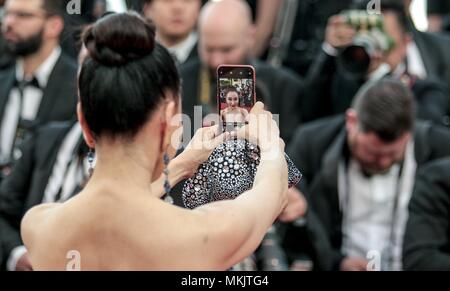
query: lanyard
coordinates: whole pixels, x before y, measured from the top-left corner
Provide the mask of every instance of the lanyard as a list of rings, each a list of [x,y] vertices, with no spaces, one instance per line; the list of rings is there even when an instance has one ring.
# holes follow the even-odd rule
[[[391,268],[394,260],[394,249],[396,238],[396,228],[400,202],[401,196],[401,188],[404,177],[403,176],[403,162],[400,168],[394,189],[393,206],[390,227],[389,239],[386,246],[383,250],[381,255],[387,258],[385,261],[387,265],[384,267]],[[345,175],[344,180],[344,184],[341,191],[344,196],[341,200],[342,204],[341,209],[345,221],[349,220],[348,213],[351,206],[350,199],[351,192],[350,181],[350,176],[347,168],[344,161],[342,161],[340,167],[340,171]]]

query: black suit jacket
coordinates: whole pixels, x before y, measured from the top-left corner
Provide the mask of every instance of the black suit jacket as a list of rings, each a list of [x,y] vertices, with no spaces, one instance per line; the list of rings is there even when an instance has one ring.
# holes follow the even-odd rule
[[[414,40],[420,52],[426,70],[429,78],[438,80],[445,84],[450,84],[450,37],[442,34],[435,34],[426,32],[422,32],[415,29],[412,32]]]
[[[315,122],[298,129],[287,151],[293,161],[302,171],[304,178],[300,187],[310,201],[312,208],[318,216],[325,229],[334,251],[333,258],[333,267],[337,269],[344,255],[340,252],[342,241],[342,215],[339,204],[338,185],[338,166],[341,158],[348,158],[350,154],[347,145],[347,134],[345,128],[345,120],[343,116],[337,116]],[[427,162],[444,157],[450,156],[450,130],[444,127],[433,125],[429,122],[418,122],[414,133],[415,147],[415,157],[419,168]]]
[[[6,48],[6,44],[2,34],[0,32],[0,70],[2,70],[6,68],[11,65],[13,60],[11,56],[7,51]],[[0,21],[0,25],[1,27],[1,23]]]
[[[418,174],[416,183],[409,207],[409,218],[405,232],[403,252],[403,264],[405,270],[430,271],[450,271],[450,159],[446,159],[437,161],[421,169]]]
[[[198,41],[192,49],[188,57],[184,63],[180,65],[186,65],[190,63],[191,62],[195,62],[199,61],[198,48]]]
[[[250,63],[255,67],[256,73],[256,86],[257,94],[262,95],[265,103],[272,113],[280,115],[280,124],[281,136],[287,141],[289,141],[295,129],[299,124],[300,116],[298,108],[298,104],[303,92],[303,82],[296,74],[288,70],[274,68],[264,63],[257,61]],[[190,117],[192,122],[194,121],[194,106],[200,106],[200,74],[201,64],[199,60],[195,60],[185,64],[180,67],[180,71],[183,82],[183,93],[182,97],[183,107],[183,113]],[[203,117],[208,114],[212,113],[216,113],[217,103],[217,94],[216,82],[212,81],[210,85],[210,103],[213,107],[203,106]],[[199,125],[193,125],[194,129],[201,126],[201,121]]]
[[[73,119],[76,114],[77,93],[76,84],[77,68],[76,63],[66,56],[62,54],[56,63],[54,68],[49,77],[47,85],[43,92],[43,97],[35,121],[36,126],[44,124],[53,121],[65,121]],[[6,105],[8,101],[10,93],[14,85],[15,79],[15,66],[13,66],[0,73],[0,123],[3,119]]]
[[[0,185],[0,229],[1,233],[0,240],[4,258],[0,257],[0,262],[3,261],[3,270],[10,253],[14,248],[23,244],[20,235],[20,222],[27,211],[31,208],[42,203],[44,192],[53,169],[58,153],[59,148],[63,140],[67,133],[71,128],[74,122],[55,122],[39,129],[34,136],[28,139],[24,144],[22,154],[22,158],[18,160],[13,169],[11,175],[4,179]]]

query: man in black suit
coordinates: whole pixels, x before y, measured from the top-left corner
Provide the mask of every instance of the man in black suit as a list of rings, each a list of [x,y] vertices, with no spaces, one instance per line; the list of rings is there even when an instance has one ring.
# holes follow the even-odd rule
[[[404,7],[401,0],[388,0],[380,2],[384,20],[384,28],[388,36],[394,40],[395,44],[393,48],[384,54],[379,53],[372,56],[369,70],[365,75],[359,76],[350,75],[343,67],[339,65],[342,58],[340,57],[341,49],[351,44],[357,31],[346,23],[346,19],[341,16],[335,16],[330,18],[326,33],[325,41],[317,58],[308,73],[307,80],[308,93],[303,104],[304,115],[304,121],[310,121],[322,117],[342,113],[349,107],[356,92],[366,81],[376,79],[384,75],[389,75],[402,80],[409,85],[415,94],[418,104],[418,117],[424,119],[446,124],[450,113],[450,100],[447,85],[450,80],[450,55],[448,51],[450,43],[447,39],[418,31],[412,28]],[[358,4],[357,8],[366,8],[365,4]]]
[[[198,36],[196,30],[196,26],[200,10],[202,4],[201,0],[181,1],[170,1],[146,0],[143,9],[143,14],[147,17],[152,20],[156,28],[158,41],[163,45],[176,57],[178,64],[182,64],[198,57],[197,48]]]
[[[449,66],[450,60],[450,55],[448,52],[450,48],[450,39],[448,35],[444,34],[434,33],[442,29],[441,25],[444,24],[439,20],[437,24],[434,19],[430,19],[430,13],[436,16],[436,12],[447,14],[450,8],[450,2],[443,0],[427,0],[427,5],[429,25],[429,32],[424,32],[417,29],[411,16],[412,4],[412,0],[396,0],[399,1],[403,1],[410,24],[411,32],[414,41],[419,51],[425,67],[426,72],[430,75],[431,78],[443,80],[447,84],[450,80],[450,70]],[[444,25],[446,25],[449,30],[450,23],[448,17],[447,18]]]
[[[183,112],[189,116],[194,128],[202,127],[202,118],[209,114],[217,114],[217,107],[216,70],[219,65],[226,64],[249,64],[254,66],[256,70],[256,83],[257,97],[263,100],[269,109],[275,114],[279,114],[281,134],[284,139],[288,141],[298,122],[299,118],[297,110],[297,103],[303,88],[301,80],[292,72],[282,69],[276,69],[266,64],[250,58],[250,53],[253,46],[254,32],[252,25],[251,12],[246,1],[230,0],[231,1],[210,2],[205,5],[202,10],[199,23],[199,48],[200,60],[183,65],[180,69],[183,82]],[[201,106],[202,114],[194,117],[194,106]]]
[[[317,214],[325,229],[334,252],[330,258],[335,269],[348,270],[365,270],[369,267],[373,269],[392,270],[401,270],[401,252],[403,233],[407,215],[407,205],[412,191],[416,169],[429,161],[450,155],[450,131],[446,128],[433,125],[428,122],[417,122],[414,127],[414,100],[410,91],[399,81],[392,79],[383,79],[362,89],[355,99],[352,109],[348,110],[346,117],[340,116],[326,118],[299,128],[288,148],[288,152],[295,164],[301,168],[304,176],[300,189],[310,201],[311,210]],[[368,259],[379,259],[380,264],[369,264]],[[299,241],[306,238],[299,237]]]
[[[101,1],[93,0],[82,0],[80,3],[80,13],[73,13],[72,9],[79,8],[76,6],[70,6],[73,2],[64,1],[68,6],[64,14],[65,26],[63,31],[61,35],[61,47],[64,53],[68,56],[75,60],[76,60],[81,49],[81,35],[85,27],[96,20],[97,16],[94,12],[96,7],[96,3]]]
[[[0,238],[1,251],[3,255],[0,259],[0,269],[14,271],[26,271],[32,269],[20,235],[20,222],[27,211],[31,208],[42,203],[64,202],[78,192],[79,188],[87,181],[89,164],[86,158],[88,149],[82,137],[81,127],[74,120],[64,122],[55,122],[38,129],[35,135],[29,138],[23,145],[22,155],[13,168],[11,175],[4,179],[0,186],[0,227],[2,234]]]
[[[449,1],[443,0],[427,0],[427,13],[429,26],[428,30],[432,32],[446,32],[446,33],[450,32],[450,5]],[[406,1],[412,1],[408,0]]]
[[[329,17],[336,14],[349,7],[353,0],[342,0],[338,1],[332,0],[322,0],[320,1],[299,1],[295,19],[295,23],[293,29],[286,57],[283,63],[286,66],[293,69],[302,76],[306,75],[309,67],[315,59],[317,52],[320,48],[325,36],[325,30]]]
[[[62,121],[71,119],[75,116],[76,96],[76,76],[77,70],[76,63],[62,54],[59,44],[59,39],[64,26],[63,15],[65,7],[63,0],[7,0],[5,6],[5,15],[2,28],[7,47],[16,57],[14,66],[0,72],[0,135],[0,156],[3,167],[3,174],[7,175],[11,164],[20,157],[20,146],[25,137],[33,132],[36,127],[51,121]]]
[[[4,40],[1,34],[0,35],[0,70],[2,70],[6,68],[12,64],[12,58],[8,53],[6,50],[6,45]],[[0,20],[0,24],[1,26],[1,22]]]
[[[409,218],[405,233],[404,242],[403,261],[405,270],[428,271],[450,271],[450,159],[446,158],[432,163],[423,168],[418,174],[415,188],[411,200],[409,208]]]

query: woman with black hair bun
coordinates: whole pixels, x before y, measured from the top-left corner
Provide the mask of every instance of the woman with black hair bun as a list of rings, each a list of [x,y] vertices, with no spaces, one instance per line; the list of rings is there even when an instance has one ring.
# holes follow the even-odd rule
[[[174,159],[176,145],[172,144],[180,131],[180,122],[173,122],[174,117],[181,113],[180,80],[175,63],[167,51],[154,40],[154,27],[136,13],[123,13],[106,16],[88,28],[83,37],[84,44],[89,53],[81,68],[78,81],[80,98],[78,114],[86,142],[96,155],[97,161],[91,178],[82,192],[64,204],[42,205],[29,211],[22,222],[22,238],[29,252],[33,268],[39,270],[226,270],[253,252],[260,243],[268,229],[287,204],[287,167],[284,155],[284,144],[279,137],[279,130],[269,112],[263,110],[263,103],[258,103],[250,115],[250,123],[235,134],[240,138],[246,138],[260,147],[262,160],[256,176],[253,189],[243,194],[235,200],[214,203],[191,210],[179,208],[162,199],[170,192],[170,187],[193,174],[217,146],[234,135],[229,133],[218,135],[218,127],[200,129],[186,150]]]

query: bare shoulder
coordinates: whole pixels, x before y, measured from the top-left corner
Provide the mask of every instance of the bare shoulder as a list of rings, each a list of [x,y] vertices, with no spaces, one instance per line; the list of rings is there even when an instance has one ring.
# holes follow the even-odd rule
[[[24,217],[21,223],[21,232],[23,241],[26,245],[33,242],[36,233],[40,233],[50,219],[49,216],[51,216],[55,211],[62,206],[59,204],[44,204],[35,207],[28,211]]]

